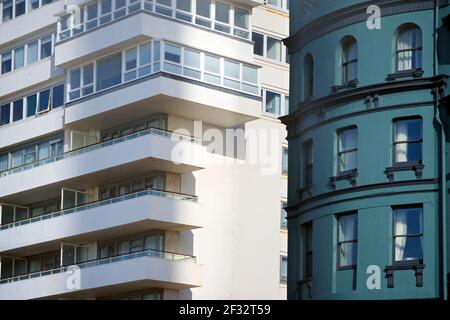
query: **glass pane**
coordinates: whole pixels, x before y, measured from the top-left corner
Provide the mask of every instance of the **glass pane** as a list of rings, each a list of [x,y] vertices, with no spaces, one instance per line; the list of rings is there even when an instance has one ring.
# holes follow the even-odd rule
[[[23,117],[23,99],[21,99],[13,102],[13,122],[21,120]]]
[[[46,142],[40,143],[38,146],[38,159],[40,160],[48,158],[50,155],[49,143],[47,140]]]
[[[101,14],[103,15],[111,12],[112,4],[112,0],[102,0],[101,3]]]
[[[13,1],[11,0],[6,0],[4,1],[3,2],[3,17],[2,21],[5,22],[12,19],[13,17]]]
[[[271,113],[278,115],[280,114],[281,100],[281,95],[273,92],[267,91],[266,92],[266,104],[265,111]]]
[[[123,241],[118,244],[118,253],[119,255],[124,254],[130,253],[130,242],[128,241]]]
[[[14,207],[9,205],[3,205],[1,206],[2,210],[2,217],[1,221],[2,225],[8,224],[14,222]]]
[[[165,47],[165,60],[180,64],[179,63],[181,62],[181,49],[180,47],[168,44],[165,44],[164,49]]]
[[[339,241],[349,241],[356,240],[358,236],[357,231],[357,225],[358,223],[357,214],[353,214],[351,215],[346,215],[340,216],[338,221],[339,235]]]
[[[356,169],[357,167],[357,151],[351,151],[353,152],[349,152],[341,154],[339,158],[339,172],[343,172]]]
[[[76,206],[76,192],[71,190],[68,190],[64,189],[63,192],[63,205],[62,209],[64,209],[71,208]]]
[[[24,164],[27,164],[32,163],[36,161],[37,154],[36,153],[36,146],[34,145],[29,147],[28,146],[25,150],[24,159]]]
[[[36,114],[37,102],[37,94],[33,94],[33,95],[27,97],[27,118]]]
[[[83,247],[77,246],[76,249],[76,263],[79,263],[84,262],[88,260],[88,249],[87,247]]]
[[[210,18],[210,11],[211,1],[209,0],[197,0],[196,3],[196,11],[197,15],[204,16],[202,17]]]
[[[21,48],[16,48],[14,51],[14,69],[16,69],[20,68],[24,66],[24,47],[19,47]]]
[[[394,132],[395,142],[403,142],[417,140],[422,140],[422,119],[406,119],[402,120],[395,121],[394,126]]]
[[[418,260],[423,260],[422,247],[422,237],[397,237],[395,240],[395,260],[404,262]]]
[[[347,129],[340,132],[339,135],[339,151],[341,152],[350,150],[357,149],[357,128],[350,128],[352,129]]]
[[[102,90],[121,83],[121,79],[122,61],[121,53],[119,53],[97,61],[97,69],[96,73],[97,79],[97,90]]]
[[[128,50],[127,50],[125,54],[125,66],[126,70],[128,70],[135,69],[137,66],[137,48],[133,48]]]
[[[339,245],[339,259],[340,265],[341,267],[352,266],[357,264],[357,243],[343,243]]]
[[[406,208],[402,209],[396,209],[394,215],[395,234],[396,236],[411,235],[416,235],[422,233],[422,208]]]
[[[235,7],[234,10],[235,14],[234,15],[235,20],[234,21],[234,25],[243,29],[248,29],[249,19],[249,12],[246,10],[238,8]]]
[[[64,84],[52,88],[52,106],[53,108],[57,108],[63,106],[64,104]]]
[[[187,49],[185,49],[184,52],[184,64],[187,66],[195,68],[200,69],[200,52],[194,51]]]
[[[13,276],[13,259],[8,257],[2,257],[1,262],[1,277],[2,279],[9,278]]]
[[[26,260],[16,259],[14,261],[14,276],[22,275],[26,273]]]
[[[43,59],[51,56],[52,54],[52,37],[51,35],[41,39],[41,57],[39,58]]]
[[[408,162],[418,162],[422,160],[422,144],[423,143],[420,142],[416,143],[400,143],[395,145],[394,154],[395,152],[395,162],[397,163]]]
[[[67,266],[75,264],[75,247],[72,245],[63,245],[63,254],[62,258],[63,262],[63,266]]]
[[[4,154],[0,155],[0,172],[5,171],[8,169],[8,161],[9,157],[8,154]]]
[[[220,58],[214,56],[208,55],[210,54],[205,54],[205,67],[206,71],[215,73],[219,74],[220,72]]]
[[[264,55],[263,49],[264,47],[264,36],[260,34],[256,33],[252,33],[252,39],[254,43],[254,54],[262,56]]]
[[[245,81],[253,84],[257,84],[258,82],[258,72],[257,68],[251,67],[252,66],[243,65],[243,81]]]
[[[0,62],[2,63],[1,68],[1,73],[4,74],[10,72],[12,69],[12,55],[10,50],[9,52],[2,53],[1,57],[2,61]]]
[[[240,64],[236,62],[229,60],[226,59],[225,62],[224,66],[224,70],[225,76],[237,79],[240,79]]]
[[[48,110],[50,106],[50,89],[46,89],[48,90],[41,91],[39,94],[39,103],[38,112],[42,112]]]
[[[10,105],[9,103],[0,107],[0,125],[2,126],[10,123]]]
[[[94,67],[92,63],[91,64],[85,65],[83,68],[83,86],[89,85],[93,83],[94,79],[94,74],[93,76],[94,71]]]
[[[28,64],[32,63],[38,60],[38,41],[35,41],[28,44],[27,57]]]
[[[216,12],[215,10],[216,15],[215,19],[218,21],[228,24],[229,24],[230,14],[230,5],[225,4],[220,2],[216,2],[215,8],[216,6]]]
[[[149,64],[151,61],[151,44],[149,43],[145,44],[144,44],[139,47],[139,65],[142,66]]]
[[[27,208],[17,207],[16,206],[15,219],[17,221],[23,220],[28,218],[28,210]]]
[[[81,80],[80,82],[81,76],[81,70],[78,68],[79,69],[71,70],[69,75],[70,89],[73,90],[79,88],[80,86]]]
[[[191,11],[191,0],[177,0],[176,3],[176,8],[179,10],[181,10],[189,12]]]
[[[267,37],[267,57],[274,60],[281,61],[281,57],[282,45],[281,41],[270,37]]]

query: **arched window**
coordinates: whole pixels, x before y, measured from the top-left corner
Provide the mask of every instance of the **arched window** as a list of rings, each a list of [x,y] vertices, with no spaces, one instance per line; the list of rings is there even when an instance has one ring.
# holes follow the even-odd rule
[[[415,25],[407,25],[400,28],[397,35],[396,52],[396,57],[397,71],[404,71],[422,69],[422,33],[419,27]]]
[[[304,82],[303,86],[304,92],[304,96],[305,100],[309,98],[313,97],[314,89],[314,62],[313,58],[311,54],[307,54],[305,57],[304,62],[304,76],[303,78]]]
[[[345,37],[342,41],[342,84],[344,85],[349,83],[349,82],[357,80],[358,76],[358,53],[357,42],[355,38],[351,37]]]

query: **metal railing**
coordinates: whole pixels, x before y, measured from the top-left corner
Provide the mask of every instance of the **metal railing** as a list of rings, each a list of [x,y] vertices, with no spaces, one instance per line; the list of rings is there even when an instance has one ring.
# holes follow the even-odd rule
[[[197,202],[198,198],[197,196],[155,189],[148,189],[112,198],[96,201],[50,213],[14,222],[0,226],[0,231],[9,229],[37,222],[71,214],[84,211],[90,209],[128,200],[139,198],[145,196],[156,196],[179,200]]]
[[[150,135],[156,135],[166,137],[177,137],[181,140],[193,143],[200,143],[200,139],[156,128],[151,128],[126,135],[110,140],[94,144],[73,150],[54,156],[19,166],[0,172],[0,178],[6,176],[16,173],[22,172],[26,170],[38,167],[61,160],[78,155],[91,151],[99,149],[143,136]]]
[[[196,263],[196,257],[194,256],[152,249],[145,249],[131,253],[113,256],[105,258],[89,260],[81,263],[47,270],[19,275],[3,279],[0,279],[0,285],[29,279],[38,278],[49,275],[57,274],[65,272],[76,266],[81,269],[117,262],[144,257],[154,257],[168,260]]]

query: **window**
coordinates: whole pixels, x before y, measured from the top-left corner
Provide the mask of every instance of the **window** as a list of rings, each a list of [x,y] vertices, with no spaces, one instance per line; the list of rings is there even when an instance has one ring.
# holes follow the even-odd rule
[[[280,115],[281,103],[281,95],[270,91],[266,91],[266,96],[265,111],[273,114]]]
[[[7,52],[6,52],[1,55],[1,64],[2,62],[1,69],[1,73],[4,74],[9,72],[12,71],[12,56],[11,51]]]
[[[53,87],[52,92],[52,108],[56,108],[60,107],[64,105],[64,84],[63,84]]]
[[[39,92],[39,98],[38,109],[38,113],[41,113],[49,110],[50,108],[50,89],[46,89],[46,90]]]
[[[3,1],[3,8],[2,21],[5,22],[12,19],[13,17],[13,0],[7,0]]]
[[[282,60],[282,41],[271,37],[267,37],[267,58],[279,61],[281,62]]]
[[[280,228],[285,229],[286,229],[288,224],[287,221],[287,212],[284,208],[287,206],[287,202],[283,201],[281,202],[280,219]]]
[[[281,256],[280,259],[280,283],[286,283],[287,281],[287,266],[288,258],[285,256]]]
[[[164,58],[166,61],[164,64],[164,69],[167,71],[178,74],[181,74],[181,47],[169,44],[165,44],[164,47]]]
[[[21,120],[23,117],[23,99],[18,100],[13,102],[13,122],[15,122]]]
[[[278,8],[278,9],[289,10],[289,0],[267,0],[267,5]]]
[[[358,148],[357,143],[357,127],[350,127],[352,128],[343,129],[338,132],[338,174],[345,173],[357,169],[357,152]]]
[[[14,51],[14,69],[18,69],[24,66],[24,47],[19,47],[21,48],[16,48]]]
[[[0,126],[6,125],[10,123],[10,105],[8,102],[8,104],[0,106]]]
[[[414,25],[407,25],[409,26],[401,27],[399,31],[398,30],[397,41],[396,57],[397,65],[397,71],[404,71],[420,69],[422,68],[422,34],[421,29]]]
[[[229,25],[230,21],[230,5],[226,4],[216,1],[215,8],[215,30],[222,31],[220,32],[230,33],[231,29]]]
[[[37,94],[34,94],[27,97],[27,117],[30,117],[35,115],[36,114],[37,102]]]
[[[338,216],[338,231],[337,254],[338,268],[341,269],[351,268],[355,268],[357,264],[357,254],[358,222],[358,218],[356,213],[354,214],[347,214]]]
[[[23,15],[25,12],[25,0],[16,0],[15,3],[15,17],[17,17]]]
[[[423,259],[422,245],[423,241],[423,209],[421,206],[415,207],[394,208],[394,263],[422,263]]]
[[[264,35],[254,32],[252,34],[252,40],[254,43],[254,53],[255,55],[264,56]]]
[[[304,96],[305,100],[313,97],[314,91],[314,63],[313,58],[311,54],[307,54],[305,57],[304,62],[304,71],[303,82]]]
[[[288,148],[282,148],[282,173],[283,175],[287,175],[288,173]]]
[[[311,187],[313,184],[313,143],[311,139],[303,144],[303,165],[304,163],[303,172],[303,179],[304,187]]]
[[[171,17],[172,15],[171,0],[156,0],[155,7],[155,12],[157,13]]]
[[[28,64],[30,64],[38,60],[38,41],[35,41],[28,44],[27,56],[27,60]]]
[[[394,158],[394,164],[407,164],[422,163],[422,145],[423,141],[422,134],[422,118],[412,118],[410,119],[400,119],[394,121],[394,144],[393,148]]]
[[[304,258],[304,277],[307,278],[311,278],[313,274],[313,227],[312,223],[308,223],[303,226],[303,230]]]
[[[98,60],[97,65],[96,76],[97,80],[96,89],[97,91],[102,90],[121,83],[122,59],[121,52],[102,59]]]
[[[210,83],[217,85],[221,85],[221,75],[220,58],[209,54],[205,54],[205,68],[204,81]]]
[[[98,12],[98,3],[96,2],[92,3],[94,4],[90,4],[86,6],[86,30],[89,30],[93,28],[97,27],[98,19],[97,20]]]
[[[62,191],[62,210],[75,207],[80,206],[86,203],[86,193],[81,191],[67,189],[63,188]]]
[[[239,81],[240,77],[240,67],[239,63],[226,59],[225,58],[224,67],[224,71],[225,77],[224,82],[224,86],[228,87],[232,89],[236,89],[238,90],[240,89],[240,85]]]
[[[188,77],[199,79],[201,78],[200,63],[200,52],[188,49],[184,49],[184,63],[185,67],[183,69],[183,74]]]
[[[41,39],[41,44],[40,59],[44,59],[51,56],[52,54],[52,34]]]
[[[346,37],[342,42],[342,84],[346,84],[351,81],[357,80],[358,76],[358,52],[356,39],[352,37]]]
[[[210,28],[211,26],[210,16],[211,14],[211,0],[197,0],[196,3],[196,15],[195,23],[202,26]]]
[[[246,10],[235,7],[234,8],[234,35],[240,37],[248,39],[249,37],[249,32],[247,31],[249,28],[249,12]]]
[[[191,0],[177,0],[176,3],[176,18],[185,21],[192,22],[192,18],[191,11],[192,11],[191,6]]]
[[[37,9],[39,6],[39,0],[29,0],[29,9],[32,10]]]

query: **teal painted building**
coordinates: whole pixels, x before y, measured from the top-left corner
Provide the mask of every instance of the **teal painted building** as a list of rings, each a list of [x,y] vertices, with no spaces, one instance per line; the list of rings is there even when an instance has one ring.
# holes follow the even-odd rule
[[[450,91],[447,82],[450,71],[450,0],[444,0],[333,0],[291,1],[291,35],[285,42],[289,49],[291,65],[290,114],[282,118],[288,129],[289,151],[288,229],[289,233],[288,299],[447,299],[449,293],[450,251],[450,156]]]

